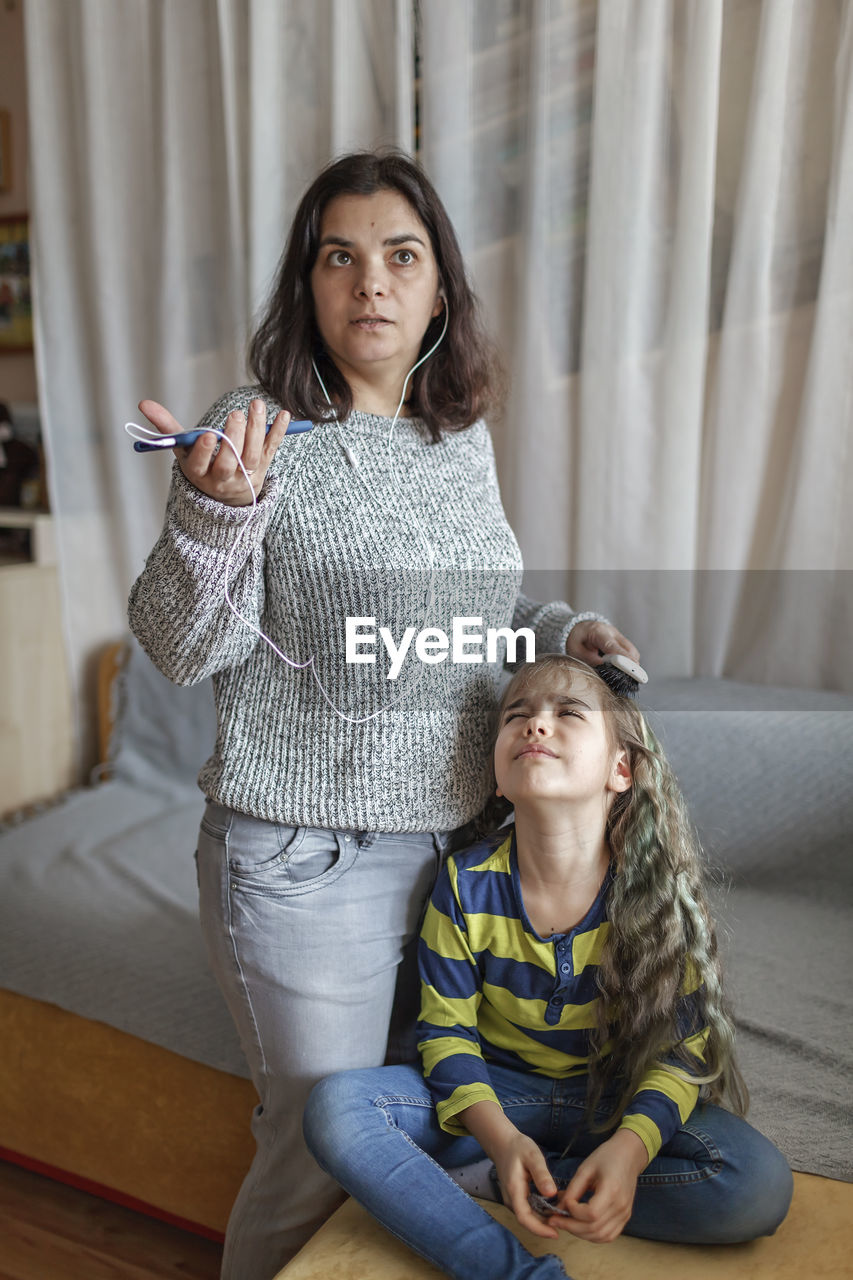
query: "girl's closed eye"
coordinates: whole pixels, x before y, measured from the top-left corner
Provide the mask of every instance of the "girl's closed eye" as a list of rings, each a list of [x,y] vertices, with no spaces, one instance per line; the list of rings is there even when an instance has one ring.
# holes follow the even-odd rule
[[[504,717],[503,723],[507,724],[511,721],[517,718],[529,718],[531,713],[525,710],[507,712]],[[565,707],[559,709],[557,712],[558,717],[569,716],[584,719],[583,713],[577,709]]]

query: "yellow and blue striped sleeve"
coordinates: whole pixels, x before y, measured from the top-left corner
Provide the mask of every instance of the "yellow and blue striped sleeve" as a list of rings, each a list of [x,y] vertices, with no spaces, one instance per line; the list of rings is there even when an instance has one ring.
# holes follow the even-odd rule
[[[703,1074],[703,1051],[709,1032],[708,1026],[702,1026],[700,988],[689,990],[683,989],[679,1000],[677,1024],[679,1049],[686,1054],[691,1065],[673,1053],[666,1054],[645,1073],[631,1101],[626,1108],[619,1127],[630,1129],[641,1138],[651,1161],[692,1113],[698,1099],[699,1085],[690,1076]]]
[[[419,1048],[425,1077],[435,1100],[440,1126],[451,1134],[463,1134],[468,1131],[455,1117],[473,1103],[485,1100],[497,1101],[482,1054],[477,1027],[477,1018],[482,996],[480,977],[476,960],[470,948],[465,920],[456,892],[456,865],[451,857],[441,873],[426,912],[419,945],[419,963],[421,982],[421,1003]]]

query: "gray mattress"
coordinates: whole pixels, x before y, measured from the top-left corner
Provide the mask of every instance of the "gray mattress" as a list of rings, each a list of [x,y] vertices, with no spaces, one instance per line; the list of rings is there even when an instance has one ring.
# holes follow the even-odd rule
[[[716,898],[731,993],[739,1026],[739,1057],[752,1093],[751,1120],[781,1147],[794,1169],[853,1181],[853,1039],[849,975],[853,964],[853,697],[829,692],[787,690],[704,679],[658,681],[647,696],[719,880]],[[112,780],[70,795],[63,803],[0,834],[0,986],[110,1025],[223,1071],[247,1075],[236,1034],[207,968],[197,918],[193,850],[203,802],[194,778],[213,741],[214,723],[210,686],[179,690],[164,681],[134,646],[122,682]]]

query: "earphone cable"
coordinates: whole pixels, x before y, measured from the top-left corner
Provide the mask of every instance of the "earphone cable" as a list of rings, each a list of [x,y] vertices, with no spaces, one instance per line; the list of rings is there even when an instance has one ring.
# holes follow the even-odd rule
[[[240,611],[231,599],[230,574],[233,560],[251,524],[258,507],[257,496],[249,474],[235,445],[224,431],[208,426],[209,431],[230,447],[252,495],[251,505],[226,558],[223,577],[224,599],[234,615],[268,645],[277,656],[294,669],[309,669],[324,699],[335,714],[348,723],[361,724],[369,722],[401,702],[411,691],[414,685],[402,691],[399,696],[363,718],[349,716],[335,705],[320,679],[315,666],[315,654],[301,664],[286,655],[266,633]],[[445,298],[445,318],[441,333],[429,351],[416,362],[406,376],[400,400],[388,433],[387,452],[392,480],[401,498],[402,493],[391,451],[393,433],[403,406],[409,382],[413,374],[435,351],[445,336],[449,317]],[[427,602],[424,614],[425,621],[434,602],[434,550],[419,527],[418,533],[426,549],[430,570]],[[124,430],[134,439],[143,439],[147,436],[159,436],[159,431],[134,423],[126,423]],[[336,418],[335,425],[341,446],[350,465],[355,465],[351,453],[342,437],[340,422]],[[332,408],[332,401],[314,360],[312,365],[328,404]]]

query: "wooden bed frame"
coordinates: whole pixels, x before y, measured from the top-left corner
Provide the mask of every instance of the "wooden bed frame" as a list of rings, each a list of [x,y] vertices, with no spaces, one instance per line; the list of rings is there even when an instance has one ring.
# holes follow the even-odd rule
[[[198,1063],[105,1024],[0,988],[0,1097],[0,1157],[217,1240],[222,1239],[230,1207],[254,1153],[249,1119],[258,1099],[251,1081]],[[127,655],[124,642],[107,648],[98,668],[98,737],[101,761],[107,761],[117,705],[118,678]]]
[[[217,1240],[222,1239],[230,1207],[255,1151],[249,1123],[257,1098],[251,1082],[192,1061],[102,1023],[91,1021],[46,1003],[0,990],[0,1037],[5,1047],[0,1063],[0,1092],[4,1100],[0,1122],[0,1157]]]

